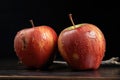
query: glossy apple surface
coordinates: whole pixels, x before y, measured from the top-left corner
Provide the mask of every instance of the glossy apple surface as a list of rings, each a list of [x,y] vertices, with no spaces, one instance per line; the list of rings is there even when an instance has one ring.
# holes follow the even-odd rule
[[[73,26],[67,28],[62,31],[61,32],[58,38],[58,47],[61,55],[64,59],[69,64],[72,69],[80,70],[97,69],[98,69],[105,54],[106,44],[105,38],[101,30],[96,26],[92,24],[84,23],[82,24],[80,24]]]
[[[16,54],[22,63],[26,66],[32,68],[32,67],[35,68],[40,68],[44,67],[45,63],[46,65],[48,61],[49,62],[51,57],[54,52],[54,50],[57,44],[57,35],[56,33],[51,27],[47,26],[36,26],[38,27],[34,27],[26,29],[20,30],[16,35],[14,39],[14,49],[16,53]]]

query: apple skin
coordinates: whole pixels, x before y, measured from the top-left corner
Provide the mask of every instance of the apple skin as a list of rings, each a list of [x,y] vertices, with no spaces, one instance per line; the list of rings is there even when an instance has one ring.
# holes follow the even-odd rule
[[[49,62],[52,62],[54,54],[54,51],[57,44],[57,34],[51,27],[43,25],[44,26],[40,26],[24,29],[19,31],[16,35],[14,39],[14,49],[16,53],[16,54],[22,63],[29,68],[41,68],[41,69],[45,67],[45,65],[49,64]]]
[[[58,38],[58,46],[60,53],[63,58],[73,70],[94,70],[98,69],[105,54],[106,48],[106,41],[104,35],[100,29],[96,26],[92,24],[88,23],[81,23],[83,24],[74,25],[76,26],[71,26],[62,30]]]

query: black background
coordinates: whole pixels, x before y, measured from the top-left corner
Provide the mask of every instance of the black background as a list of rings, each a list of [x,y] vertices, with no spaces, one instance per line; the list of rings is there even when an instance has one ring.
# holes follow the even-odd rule
[[[24,28],[32,27],[29,21],[31,18],[34,22],[34,23],[36,26],[41,25],[48,25],[55,29],[58,35],[59,35],[60,31],[66,27],[70,26],[72,25],[68,17],[68,14],[71,13],[73,14],[73,17],[75,24],[86,22],[95,24],[96,25],[102,30],[105,36],[107,45],[106,48],[106,53],[104,59],[106,59],[115,56],[120,57],[120,50],[119,43],[120,45],[119,32],[120,32],[118,28],[119,28],[120,24],[120,16],[119,11],[120,11],[119,7],[119,2],[114,0],[70,0],[1,0],[0,3],[0,47],[0,58],[17,58],[14,51],[13,44],[14,38],[17,32],[18,31]]]

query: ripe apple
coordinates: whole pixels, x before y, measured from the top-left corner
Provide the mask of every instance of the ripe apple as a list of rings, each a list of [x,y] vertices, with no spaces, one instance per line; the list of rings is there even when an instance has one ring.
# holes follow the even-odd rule
[[[58,46],[60,53],[63,58],[68,64],[72,69],[79,70],[93,70],[98,69],[105,54],[106,46],[106,42],[103,32],[95,25],[88,23],[83,23],[75,25],[72,18],[71,13],[69,16],[71,21],[73,25],[73,26],[68,27],[61,31],[61,32],[58,38]]]
[[[42,25],[41,26],[31,27],[32,28],[23,29],[19,31],[18,32],[15,37],[14,40],[14,49],[16,53],[16,54],[22,63],[26,66],[30,68],[44,68],[46,64],[50,64],[48,63],[53,61],[49,60],[52,59],[54,55],[53,56],[57,43],[57,34],[50,26]]]

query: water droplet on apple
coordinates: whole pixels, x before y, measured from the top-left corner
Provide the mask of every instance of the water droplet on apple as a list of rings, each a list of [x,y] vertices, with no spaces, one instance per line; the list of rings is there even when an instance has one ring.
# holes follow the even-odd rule
[[[45,33],[43,33],[43,36],[42,36],[45,41],[47,38],[47,34]]]
[[[88,33],[87,31],[87,36],[91,38],[96,38],[96,33],[93,31],[89,31]]]

